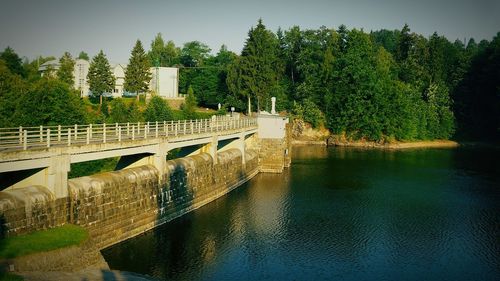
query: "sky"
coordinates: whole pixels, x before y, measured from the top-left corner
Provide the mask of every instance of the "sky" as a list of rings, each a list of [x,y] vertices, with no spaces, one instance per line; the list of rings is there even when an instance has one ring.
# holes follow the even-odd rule
[[[291,0],[287,1],[259,0],[197,0],[100,0],[35,0],[31,1],[17,0],[0,0],[0,51],[10,45],[20,56],[35,59],[38,55],[59,57],[67,50],[75,57],[81,51],[85,51],[92,57],[102,49],[110,61],[115,62],[127,63],[133,46],[138,38],[148,50],[152,41],[157,33],[161,33],[164,40],[172,40],[178,47],[189,41],[198,40],[208,45],[215,54],[224,43],[229,50],[240,53],[250,28],[261,18],[265,26],[274,32],[280,27],[285,30],[295,25],[303,29],[316,29],[322,26],[335,29],[343,23],[349,28],[362,28],[366,31],[384,29],[401,29],[406,22],[412,31],[428,37],[435,31],[452,41],[473,38],[478,42],[483,39],[491,40],[500,30],[500,0],[353,0],[349,1],[325,0]]]

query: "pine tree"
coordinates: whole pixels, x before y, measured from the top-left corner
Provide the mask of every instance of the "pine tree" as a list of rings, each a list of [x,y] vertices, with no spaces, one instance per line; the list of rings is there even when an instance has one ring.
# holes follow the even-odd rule
[[[182,109],[184,116],[185,119],[195,119],[196,117],[195,108],[196,110],[197,103],[196,96],[195,98],[194,92],[191,86],[188,89],[186,98],[184,103]]]
[[[141,41],[137,40],[135,45],[131,53],[128,65],[125,72],[125,79],[124,86],[125,90],[130,92],[134,92],[138,94],[144,92],[148,90],[149,82],[151,78],[151,73],[149,72],[150,64],[147,56],[143,48]]]
[[[102,106],[102,94],[106,92],[110,92],[113,90],[115,82],[115,78],[112,74],[110,66],[108,61],[105,55],[102,50],[92,59],[92,62],[90,64],[89,71],[87,77],[89,82],[89,86],[90,90],[94,96],[100,96],[100,103]]]
[[[75,86],[74,85],[74,73],[73,75],[74,70],[75,62],[72,58],[71,54],[69,52],[65,52],[63,56],[61,57],[59,61],[60,65],[59,69],[57,71],[57,77],[62,81],[66,83],[71,87]]]
[[[86,52],[82,51],[79,53],[78,59],[81,59],[89,61],[90,60],[88,54]]]
[[[254,97],[257,102],[257,108],[259,112],[261,107],[268,99],[269,93],[276,82],[276,71],[275,67],[277,63],[277,40],[275,36],[272,32],[267,30],[263,24],[261,19],[259,19],[257,26],[249,31],[245,45],[242,52],[240,64],[241,72],[241,78],[243,82],[243,87],[247,88],[250,95],[248,97],[250,103],[250,96]]]

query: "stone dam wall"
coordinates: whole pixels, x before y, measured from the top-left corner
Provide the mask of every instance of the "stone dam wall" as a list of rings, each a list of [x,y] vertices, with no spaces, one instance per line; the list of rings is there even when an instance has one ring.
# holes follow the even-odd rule
[[[68,223],[80,225],[89,230],[95,248],[101,249],[132,237],[202,206],[229,192],[258,173],[258,152],[246,150],[245,163],[242,163],[242,155],[239,149],[230,149],[217,154],[217,159],[215,163],[209,154],[203,153],[193,156],[166,161],[165,170],[161,171],[151,165],[143,166],[68,180],[69,197],[57,199],[43,186],[35,186],[0,192],[0,211],[8,235],[16,235],[42,229],[54,227]]]

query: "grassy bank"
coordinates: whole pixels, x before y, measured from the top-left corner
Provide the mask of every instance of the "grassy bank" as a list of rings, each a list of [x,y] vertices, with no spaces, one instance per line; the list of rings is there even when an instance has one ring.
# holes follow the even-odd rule
[[[33,232],[29,234],[5,238],[0,243],[0,259],[7,259],[14,258],[30,254],[49,251],[74,245],[79,245],[88,238],[88,232],[82,227],[70,224],[47,230]]]

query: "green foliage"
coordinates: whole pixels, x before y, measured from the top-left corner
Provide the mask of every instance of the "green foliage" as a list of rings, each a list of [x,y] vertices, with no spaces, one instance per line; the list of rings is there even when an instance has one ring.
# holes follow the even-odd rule
[[[278,42],[274,34],[263,25],[262,20],[259,20],[257,26],[249,31],[247,40],[246,41],[238,64],[231,74],[236,76],[228,80],[234,82],[235,79],[239,79],[238,85],[232,87],[247,96],[250,103],[250,97],[255,98],[257,105],[257,110],[260,111],[263,104],[270,98],[269,93],[271,89],[277,82],[277,72],[275,68],[278,64],[277,50]]]
[[[4,61],[6,63],[5,64],[12,74],[16,74],[22,76],[20,77],[25,77],[26,75],[25,71],[23,67],[21,58],[16,54],[12,48],[8,47],[4,50],[4,51],[0,53],[0,59]]]
[[[12,73],[4,61],[0,59],[0,127],[10,127],[18,125],[19,122],[15,118],[14,114],[19,106],[19,102],[20,98],[26,94],[28,90],[28,86],[24,80],[18,75]]]
[[[323,114],[316,104],[309,99],[305,99],[302,104],[302,105],[294,101],[292,108],[292,113],[295,118],[301,119],[307,122],[313,126],[313,128],[317,128],[324,124],[324,118]]]
[[[61,57],[59,61],[60,65],[59,69],[57,71],[57,77],[63,82],[67,83],[70,87],[74,87],[74,76],[73,74],[74,70],[75,62],[72,58],[71,54],[69,52],[65,52],[63,56]]]
[[[127,115],[128,121],[126,122],[140,122],[144,119],[142,114],[139,108],[138,103],[134,100],[129,106],[127,111]]]
[[[153,96],[149,102],[144,113],[144,117],[146,122],[165,121],[173,120],[173,116],[172,111],[169,106],[167,102],[162,98],[158,96]]]
[[[68,224],[60,227],[39,231],[33,232],[29,234],[11,237],[5,239],[0,242],[2,245],[0,248],[0,258],[13,258],[23,256],[30,254],[49,251],[74,245],[78,245],[87,239],[89,234],[83,227]]]
[[[102,159],[71,164],[71,168],[67,178],[74,178],[92,175],[105,172],[114,171],[119,161],[120,157],[110,158]]]
[[[82,59],[85,60],[90,61],[90,59],[87,53],[83,51],[81,51],[78,56],[78,59]]]
[[[150,66],[148,58],[143,48],[140,40],[137,40],[135,45],[131,53],[128,65],[125,72],[125,78],[124,87],[126,91],[137,93],[146,92],[148,89],[151,78],[151,74],[149,71]]]
[[[56,79],[48,78],[42,78],[31,86],[27,94],[21,96],[18,107],[14,115],[17,125],[27,126],[50,125],[59,125],[84,124],[86,123],[83,103],[79,98],[77,93],[71,90],[67,84]]]
[[[211,50],[207,45],[198,41],[192,41],[184,44],[183,48],[182,48],[180,57],[180,61],[184,66],[189,67],[195,67],[204,65],[204,62],[208,57]]]
[[[188,87],[187,95],[185,99],[185,103],[182,105],[182,109],[184,116],[185,119],[196,119],[196,113],[195,111],[197,107],[197,101],[193,91],[192,87]]]
[[[108,119],[110,123],[123,123],[130,122],[129,119],[129,112],[127,107],[122,98],[115,98],[111,103],[111,111],[109,115],[109,119]]]
[[[151,44],[151,49],[148,53],[149,60],[151,66],[158,66],[160,67],[173,66],[179,63],[180,50],[175,45],[172,40],[165,43],[162,37],[161,33],[158,33],[154,39]]]
[[[102,102],[102,94],[106,92],[112,92],[115,84],[115,79],[112,74],[110,66],[108,61],[105,55],[102,50],[92,59],[92,61],[90,64],[89,71],[87,77],[89,85],[89,88],[92,93],[92,95],[101,97],[101,104]]]

